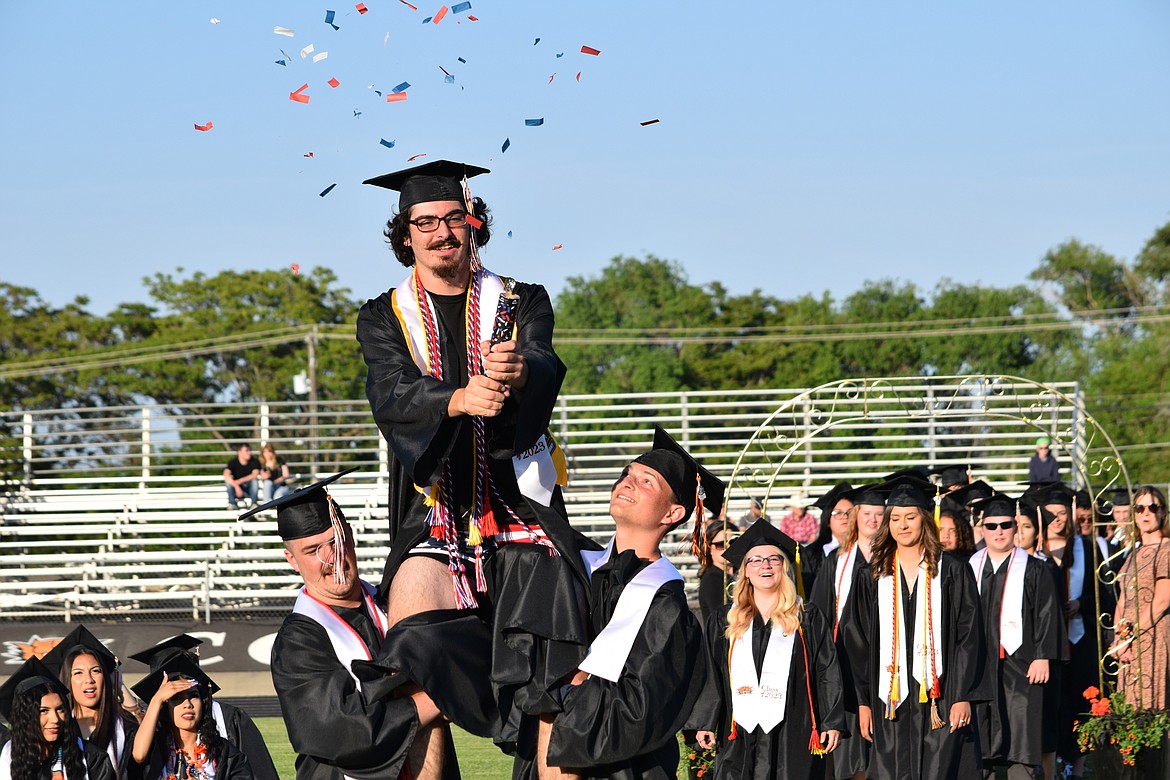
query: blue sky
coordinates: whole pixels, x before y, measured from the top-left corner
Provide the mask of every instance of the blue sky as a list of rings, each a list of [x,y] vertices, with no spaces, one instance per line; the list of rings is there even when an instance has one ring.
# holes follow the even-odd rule
[[[1001,286],[1021,282],[1048,249],[1073,235],[1128,259],[1170,215],[1170,7],[1163,2],[740,2],[514,2],[472,0],[473,9],[424,26],[441,1],[368,0],[364,16],[351,3],[257,2],[96,3],[68,1],[24,5],[9,17],[0,62],[5,79],[0,201],[0,280],[34,288],[56,306],[85,293],[97,313],[146,297],[141,278],[159,272],[326,266],[361,300],[394,285],[403,274],[380,236],[394,196],[359,182],[406,165],[411,155],[468,160],[494,170],[472,187],[493,208],[497,231],[484,255],[489,268],[560,291],[573,275],[595,275],[614,255],[655,255],[680,262],[693,283],[720,281],[734,292],[847,295],[867,279],[898,277],[931,289],[942,277]],[[376,93],[410,82],[407,101],[387,104]],[[309,43],[330,56],[317,64],[298,54]],[[291,102],[287,94],[308,82],[309,105]],[[324,23],[325,9],[336,10],[337,32]],[[275,24],[296,30],[292,39],[273,34]]]

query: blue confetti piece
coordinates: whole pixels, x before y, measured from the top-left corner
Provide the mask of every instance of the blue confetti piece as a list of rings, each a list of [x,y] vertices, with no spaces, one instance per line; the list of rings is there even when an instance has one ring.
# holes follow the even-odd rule
[[[326,23],[333,27],[334,30],[339,30],[339,28],[334,22],[335,16],[335,12],[332,10],[326,10],[325,23]]]
[[[556,54],[556,58],[562,58],[564,54],[564,52],[561,52]]]
[[[275,63],[276,64],[283,66],[287,66],[287,62],[284,60],[276,60]]]
[[[461,13],[465,11],[470,10],[472,6],[471,2],[462,2],[452,5],[450,11],[455,14]]]
[[[356,118],[360,118],[362,114],[361,110],[354,109],[354,117]]]
[[[394,148],[396,142],[393,140],[388,141],[384,138],[380,140],[380,144],[388,148]]]
[[[460,57],[457,57],[458,61],[464,64],[468,63],[467,62],[464,58]]]
[[[383,94],[382,92],[378,90],[374,90],[376,94],[380,97],[384,95]]]
[[[405,91],[411,87],[410,82],[402,82],[391,90],[392,94],[397,94]]]
[[[422,22],[424,25],[432,21],[433,17],[426,17]]]
[[[510,229],[507,233],[507,236],[510,240],[513,236],[513,234],[511,230]]]
[[[537,118],[535,119],[525,119],[525,125],[531,127],[542,126],[544,122],[544,118]]]
[[[318,195],[323,198],[331,192],[337,185],[334,183],[329,186]]]
[[[534,46],[538,44],[540,42],[541,38],[537,37],[534,41]]]
[[[447,74],[444,79],[445,83],[450,84],[455,83],[455,76],[451,74]]]
[[[510,138],[506,138],[501,147],[501,153],[505,153],[510,146]]]

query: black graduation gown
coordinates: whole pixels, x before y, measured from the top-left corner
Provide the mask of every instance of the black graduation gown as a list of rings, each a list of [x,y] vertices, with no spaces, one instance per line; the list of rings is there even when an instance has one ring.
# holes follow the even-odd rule
[[[341,780],[345,775],[367,780],[397,777],[418,729],[417,711],[409,698],[366,697],[335,654],[327,633],[316,621],[294,613],[285,618],[273,644],[271,663],[273,683],[280,702],[291,746],[297,752],[296,775],[298,780]],[[458,777],[458,769],[448,764],[450,777]]]
[[[221,709],[227,731],[226,739],[234,745],[247,759],[256,780],[280,780],[266,744],[254,722],[243,710],[226,702],[215,702]]]
[[[716,567],[710,566],[705,569],[699,578],[698,595],[701,617],[704,627],[711,616],[730,601],[729,591],[734,582],[734,577],[726,574]]]
[[[856,773],[867,771],[871,744],[860,735],[857,713],[857,700],[851,660],[845,643],[846,625],[850,619],[849,602],[853,599],[855,592],[851,587],[836,633],[835,646],[843,687],[844,721],[848,736],[844,735],[836,750],[829,757],[834,779],[841,780],[853,777]],[[826,618],[832,636],[838,586],[837,575],[839,548],[832,551],[821,566],[822,575],[817,578],[810,599]],[[858,551],[854,556],[852,571],[843,574],[855,581],[858,576],[870,577],[870,571],[864,556]]]
[[[112,766],[108,754],[103,750],[92,744],[87,740],[83,740],[84,756],[87,771],[86,776],[88,780],[114,780],[118,776]],[[37,774],[38,780],[51,780],[53,759],[49,759],[42,763]],[[0,741],[0,745],[8,741],[10,734],[6,734],[4,739]]]
[[[1044,685],[1032,685],[1027,678],[1028,667],[1036,659],[1048,659],[1052,668],[1066,656],[1067,640],[1053,581],[1043,561],[1028,556],[1023,574],[1023,644],[1013,653],[1000,659],[1000,611],[1008,569],[1006,560],[993,575],[989,556],[984,564],[983,583],[980,595],[987,652],[986,674],[991,684],[992,700],[975,705],[985,764],[1015,763],[1033,766],[1040,764],[1043,751],[1043,717]],[[1009,574],[1013,578],[1020,576],[1020,571]]]
[[[122,721],[124,732],[124,741],[122,749],[118,756],[117,766],[114,768],[116,776],[120,778],[127,777],[133,762],[132,753],[134,741],[139,725],[135,719],[123,711],[119,711],[118,716]],[[97,748],[103,750],[109,756],[108,749],[95,745]],[[4,740],[0,738],[0,746]]]
[[[977,727],[975,722],[951,734],[949,724],[940,729],[930,729],[930,703],[919,704],[919,683],[908,674],[909,689],[893,720],[885,719],[879,688],[887,683],[887,673],[879,669],[879,642],[890,642],[890,629],[879,625],[876,580],[864,573],[855,580],[849,606],[851,616],[846,628],[846,645],[851,659],[858,702],[872,708],[873,740],[868,771],[869,780],[916,780],[976,777],[982,766]],[[944,668],[940,680],[942,696],[937,705],[940,718],[947,722],[951,705],[959,701],[975,703],[989,698],[984,672],[986,655],[978,593],[969,566],[943,553],[939,563],[944,615],[941,636]],[[912,646],[916,601],[900,577],[905,617],[900,641],[903,647]],[[919,576],[914,587],[922,587],[924,574]]]
[[[516,314],[518,351],[524,355],[529,374],[525,389],[512,392],[499,416],[485,419],[489,468],[495,488],[524,521],[540,525],[562,555],[554,558],[544,548],[526,544],[505,544],[491,557],[487,573],[490,606],[494,628],[491,645],[480,650],[492,663],[490,682],[504,721],[496,740],[507,750],[516,739],[521,713],[537,714],[556,711],[556,687],[584,658],[588,642],[578,593],[589,583],[577,549],[595,547],[569,525],[560,487],[555,488],[549,508],[520,495],[511,458],[535,445],[547,429],[566,369],[551,346],[554,320],[550,299],[542,286],[519,283],[514,290],[521,297]],[[465,332],[461,318],[448,323],[437,298],[434,313],[439,326],[444,380],[423,376],[414,362],[387,292],[363,305],[357,320],[357,333],[368,369],[367,394],[375,422],[389,445],[389,532],[391,545],[377,597],[384,604],[392,578],[408,552],[426,537],[428,508],[415,486],[429,487],[439,478],[444,464],[451,459],[459,517],[470,504],[473,463],[472,421],[467,417],[447,418],[447,407],[454,390],[467,384]],[[486,715],[467,713],[459,719],[480,719]]]
[[[565,692],[562,711],[555,717],[548,750],[548,763],[580,773],[583,778],[611,778],[615,780],[676,777],[679,758],[677,735],[690,714],[708,677],[701,627],[689,609],[681,581],[672,581],[661,586],[654,596],[616,683],[594,676]],[[512,778],[536,778],[530,738],[518,745]],[[610,615],[621,591],[613,591],[605,604],[591,603],[591,608]]]
[[[805,651],[800,635],[794,639],[787,691],[787,710],[783,721],[766,734],[758,726],[750,732],[738,725],[735,738],[731,739],[731,683],[727,660],[730,647],[726,632],[730,607],[725,607],[712,615],[705,632],[712,673],[688,726],[713,731],[718,735],[715,778],[753,778],[764,780],[777,777],[813,779],[823,777],[825,759],[812,755],[809,750],[812,722],[808,701],[809,675],[812,679],[818,731],[845,729],[842,685],[830,628],[825,617],[815,605],[807,604],[801,626],[808,652],[808,675],[805,669]],[[761,671],[769,636],[775,629],[757,615],[753,628],[752,653],[758,675]]]
[[[234,745],[226,740],[221,741],[220,755],[215,767],[215,780],[254,780],[254,774],[246,756]],[[132,760],[128,776],[133,780],[165,780],[169,776],[168,757],[160,747],[161,740],[156,738],[146,764],[136,764]]]

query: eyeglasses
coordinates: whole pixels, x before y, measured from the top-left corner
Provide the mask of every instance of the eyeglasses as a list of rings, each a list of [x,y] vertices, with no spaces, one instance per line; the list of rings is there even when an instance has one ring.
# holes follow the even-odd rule
[[[983,527],[985,531],[1010,530],[1016,527],[1016,522],[1013,520],[1009,520],[997,523],[993,522],[984,522]]]
[[[1156,503],[1151,503],[1149,504],[1134,504],[1133,509],[1136,514],[1142,514],[1148,511],[1154,514],[1158,513],[1161,509],[1160,505]]]
[[[336,535],[327,542],[318,545],[314,551],[314,555],[321,564],[333,564],[337,557],[337,553],[339,545]]]
[[[830,513],[830,517],[837,517],[844,516],[848,514],[848,510],[835,510]]]
[[[468,221],[468,215],[466,211],[456,210],[442,217],[433,216],[429,215],[410,220],[408,223],[414,226],[421,232],[426,233],[437,231],[440,222],[445,222],[448,228],[461,228],[467,225]]]
[[[771,567],[778,567],[783,559],[781,555],[773,555],[769,556],[753,556],[746,559],[746,564],[751,567],[757,568],[761,567],[766,563]]]
[[[722,541],[715,541],[710,544],[712,549],[724,549],[726,543]]]

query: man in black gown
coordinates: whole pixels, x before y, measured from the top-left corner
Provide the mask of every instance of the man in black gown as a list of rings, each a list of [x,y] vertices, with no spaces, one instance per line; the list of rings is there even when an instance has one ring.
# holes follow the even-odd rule
[[[545,730],[556,706],[554,693],[584,657],[587,639],[581,602],[588,581],[577,551],[586,542],[570,528],[559,485],[564,483],[564,458],[546,429],[566,370],[551,346],[555,316],[545,288],[497,276],[480,264],[477,249],[489,241],[491,217],[482,199],[469,197],[464,181],[487,170],[446,160],[370,179],[366,183],[399,191],[398,209],[385,230],[398,261],[411,270],[397,286],[365,304],[358,315],[357,334],[368,370],[366,387],[373,417],[389,446],[389,532],[392,546],[378,593],[393,626],[408,616],[441,610],[481,608],[495,629],[490,643],[478,650],[489,670],[478,683],[491,692],[503,721],[495,740],[507,751],[515,741],[522,713],[545,717]]]
[[[610,513],[616,524],[615,536],[603,551],[585,550],[580,554],[590,572],[589,604],[592,644],[574,679],[563,691],[562,711],[554,718],[546,754],[549,768],[561,767],[569,776],[588,778],[675,778],[679,755],[676,735],[690,715],[708,677],[701,628],[688,607],[681,576],[660,551],[664,536],[696,513],[703,518],[703,499],[719,509],[724,489],[719,480],[702,468],[659,427],[655,432],[654,448],[627,466],[611,491]],[[522,731],[513,777],[536,778],[539,763],[535,734],[527,728]]]

